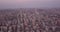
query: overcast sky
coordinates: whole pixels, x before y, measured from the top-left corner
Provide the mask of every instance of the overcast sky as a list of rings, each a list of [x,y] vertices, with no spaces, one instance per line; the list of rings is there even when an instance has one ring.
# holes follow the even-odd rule
[[[52,7],[59,8],[60,6],[60,0],[0,0],[0,9],[4,9],[15,8],[42,8],[46,7],[51,8]]]

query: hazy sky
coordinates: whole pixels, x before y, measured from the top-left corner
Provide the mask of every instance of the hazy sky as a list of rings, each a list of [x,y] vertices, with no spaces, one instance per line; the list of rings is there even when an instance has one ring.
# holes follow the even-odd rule
[[[60,5],[60,0],[0,0],[0,9],[4,9],[15,8],[39,8],[43,7],[41,8],[48,7],[49,8],[54,7],[58,7],[59,9]]]

